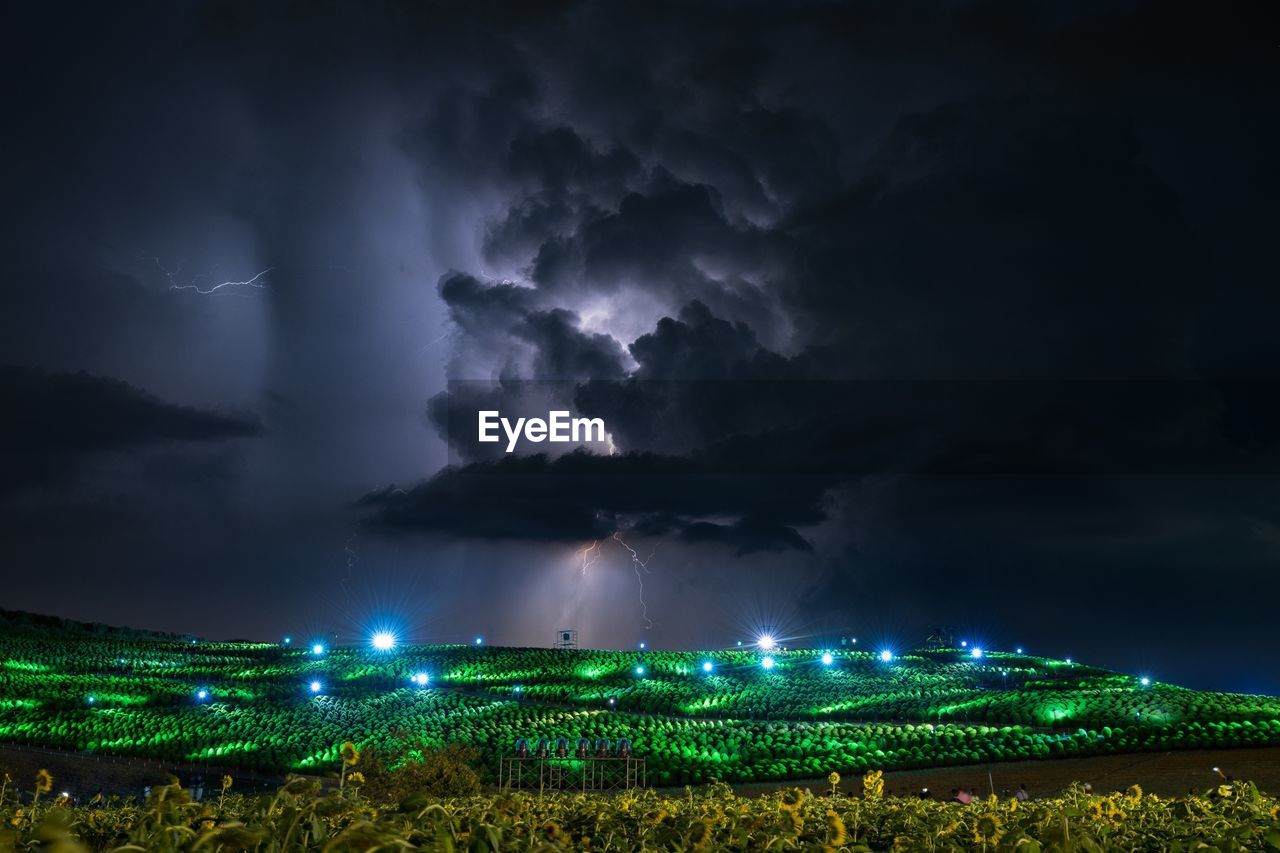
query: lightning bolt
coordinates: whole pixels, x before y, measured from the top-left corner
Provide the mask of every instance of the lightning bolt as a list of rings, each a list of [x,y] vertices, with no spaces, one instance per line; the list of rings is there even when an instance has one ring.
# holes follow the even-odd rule
[[[639,599],[642,609],[642,616],[648,628],[653,628],[653,623],[647,615],[647,605],[644,598],[644,584],[641,569],[644,569],[645,573],[649,573],[648,564],[656,551],[656,546],[647,558],[641,560],[636,550],[622,539],[619,531],[615,531],[611,537],[620,544],[630,553],[639,588]]]
[[[250,287],[258,289],[266,288],[266,283],[260,280],[276,268],[268,267],[247,280],[233,281],[225,281],[211,287],[203,288],[198,284],[194,283],[183,285],[173,283],[171,278],[170,290],[194,290],[198,293],[204,295],[210,294],[227,287]]]
[[[178,265],[172,269],[166,266],[159,257],[142,252],[135,255],[138,260],[151,263],[165,278],[169,285],[169,290],[193,290],[204,296],[226,288],[248,287],[254,289],[265,289],[268,285],[263,279],[269,273],[277,268],[270,267],[245,280],[228,280],[212,285],[203,283],[211,279],[211,274],[201,274],[188,278],[182,275],[183,262],[179,261]],[[330,268],[338,268],[330,264]]]
[[[359,559],[358,554],[355,548],[356,533],[352,533],[348,538],[343,550],[347,557],[347,573],[340,585],[346,595],[348,602],[351,598],[350,591],[347,584],[351,579],[354,567]]]
[[[597,539],[588,547],[581,552],[582,558],[581,574],[585,578],[588,568],[596,562],[599,558],[601,553],[600,540]],[[594,551],[594,555],[588,559],[588,555]]]

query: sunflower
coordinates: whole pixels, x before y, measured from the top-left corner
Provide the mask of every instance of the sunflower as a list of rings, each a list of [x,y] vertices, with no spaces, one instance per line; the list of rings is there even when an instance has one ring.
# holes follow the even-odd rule
[[[689,842],[692,850],[704,850],[710,843],[712,839],[712,831],[710,826],[706,822],[700,821],[696,821],[692,824],[689,836]]]
[[[778,804],[782,809],[793,814],[801,809],[804,803],[805,797],[804,792],[798,788],[791,788],[783,792]]]
[[[233,784],[233,778],[229,775],[223,775],[221,782],[221,790],[225,792],[231,788]]]
[[[974,827],[975,842],[983,844],[992,844],[997,843],[1002,834],[1002,823],[996,814],[988,814],[979,818]]]
[[[834,809],[828,809],[826,813],[826,821],[828,833],[828,845],[835,847],[843,846],[848,839],[846,827],[840,815]]]
[[[879,770],[869,771],[864,775],[863,784],[864,796],[869,799],[879,798],[883,794],[884,786],[883,773]]]
[[[40,769],[36,775],[36,790],[41,793],[47,793],[52,790],[53,782],[53,777],[47,769]]]
[[[346,777],[347,783],[356,786],[364,784],[366,780],[362,773],[359,771],[354,771]]]
[[[352,766],[359,762],[360,756],[359,752],[356,747],[351,741],[343,743],[341,750],[341,754],[344,765],[348,766]]]

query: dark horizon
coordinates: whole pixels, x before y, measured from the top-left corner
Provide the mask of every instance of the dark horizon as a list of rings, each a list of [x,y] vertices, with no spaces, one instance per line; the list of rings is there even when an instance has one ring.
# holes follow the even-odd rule
[[[952,624],[973,642],[1075,660],[1197,688],[1280,695],[1272,612],[1280,598],[1280,277],[1273,252],[1280,114],[1274,106],[1275,10],[1260,4],[939,2],[917,7],[848,2],[653,4],[633,9],[597,2],[288,5],[195,0],[67,9],[29,3],[16,9],[11,67],[10,204],[0,325],[0,531],[6,554],[5,608],[138,628],[267,641],[335,632],[353,642],[385,622],[412,640],[547,646],[561,627],[579,628],[583,647],[723,648],[768,626],[791,637],[851,634],[871,646],[917,647],[932,624]],[[584,448],[477,443],[478,410],[535,416],[562,409],[603,420],[609,436]]]

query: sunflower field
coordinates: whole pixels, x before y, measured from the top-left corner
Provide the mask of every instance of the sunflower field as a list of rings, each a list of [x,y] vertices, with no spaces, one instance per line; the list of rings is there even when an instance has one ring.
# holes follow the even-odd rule
[[[227,778],[220,796],[195,803],[177,786],[156,788],[146,803],[114,800],[76,807],[56,800],[18,805],[0,789],[0,850],[49,849],[70,853],[85,850],[334,850],[415,849],[484,851],[515,850],[682,851],[693,850],[956,851],[960,850],[1061,851],[1144,850],[1280,850],[1280,803],[1246,782],[1172,800],[1145,794],[1136,786],[1123,793],[1095,795],[1075,786],[1056,798],[1023,802],[995,797],[967,804],[882,796],[878,773],[871,773],[857,797],[791,788],[760,797],[739,797],[722,784],[665,795],[648,789],[611,796],[502,794],[441,800],[412,795],[395,805],[377,805],[362,798],[358,786],[338,791],[306,778],[295,778],[273,794],[256,797],[237,796]]]

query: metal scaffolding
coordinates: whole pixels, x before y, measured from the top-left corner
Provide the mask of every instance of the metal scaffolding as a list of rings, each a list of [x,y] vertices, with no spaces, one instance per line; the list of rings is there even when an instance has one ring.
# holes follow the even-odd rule
[[[632,756],[545,757],[512,755],[502,758],[499,777],[499,787],[504,790],[548,792],[565,791],[620,791],[648,785],[645,759]]]

